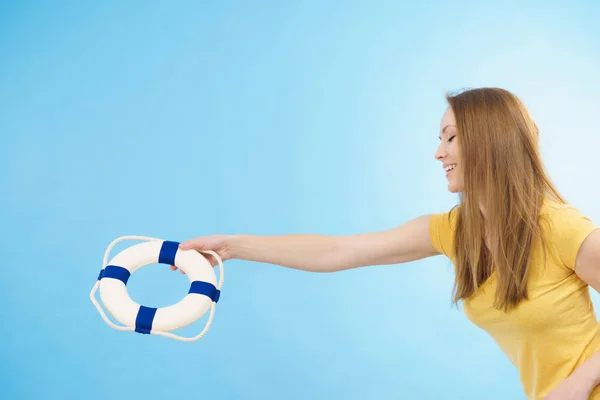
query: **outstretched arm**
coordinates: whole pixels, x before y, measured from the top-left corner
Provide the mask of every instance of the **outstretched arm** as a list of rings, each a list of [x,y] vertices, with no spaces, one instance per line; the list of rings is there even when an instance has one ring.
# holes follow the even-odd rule
[[[291,268],[314,272],[332,272],[365,266],[404,263],[439,254],[433,247],[429,235],[430,215],[425,215],[409,221],[395,228],[384,231],[344,236],[334,236],[311,234],[299,234],[275,236],[234,235],[226,237],[224,246],[227,250],[227,257],[273,264]],[[198,243],[202,243],[202,238],[198,238]]]

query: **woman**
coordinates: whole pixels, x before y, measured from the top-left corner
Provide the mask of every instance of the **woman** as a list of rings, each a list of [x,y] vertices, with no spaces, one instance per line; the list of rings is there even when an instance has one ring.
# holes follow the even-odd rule
[[[303,235],[262,236],[242,235],[216,235],[191,239],[181,244],[182,249],[213,250],[225,260],[233,258],[269,263],[314,272],[331,272],[364,266],[404,263],[443,253],[453,261],[455,268],[454,302],[462,301],[467,318],[491,335],[518,370],[525,393],[529,399],[600,399],[600,330],[590,298],[588,284],[600,291],[600,232],[591,221],[565,202],[544,171],[538,148],[538,129],[521,101],[511,93],[498,88],[481,88],[447,96],[449,106],[442,118],[440,129],[440,145],[435,154],[445,170],[450,192],[459,193],[460,204],[448,212],[421,216],[391,230],[349,236]]]

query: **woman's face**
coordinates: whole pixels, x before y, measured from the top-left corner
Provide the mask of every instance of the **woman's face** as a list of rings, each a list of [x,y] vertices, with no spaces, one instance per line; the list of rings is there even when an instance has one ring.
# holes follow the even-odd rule
[[[459,142],[458,142],[456,122],[454,114],[449,106],[442,118],[440,126],[440,137],[441,142],[435,154],[435,159],[441,161],[448,181],[448,190],[453,193],[464,192],[464,177],[460,160]]]

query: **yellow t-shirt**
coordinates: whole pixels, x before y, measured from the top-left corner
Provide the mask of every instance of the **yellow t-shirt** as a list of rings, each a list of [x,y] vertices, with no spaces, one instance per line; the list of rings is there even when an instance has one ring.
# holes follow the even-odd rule
[[[522,385],[528,399],[540,400],[565,379],[583,362],[600,349],[600,327],[590,297],[589,286],[575,274],[574,269],[578,251],[585,238],[597,228],[591,220],[580,214],[578,210],[569,205],[563,205],[547,199],[542,208],[540,216],[551,224],[542,224],[548,245],[547,259],[544,266],[543,249],[539,241],[534,245],[530,270],[528,289],[529,299],[522,302],[514,309],[506,313],[493,307],[496,284],[495,273],[483,283],[477,292],[463,302],[464,311],[469,320],[489,334],[518,369]],[[456,210],[431,216],[430,234],[434,247],[455,262],[453,246],[457,214]],[[590,399],[600,400],[600,385],[593,390]]]

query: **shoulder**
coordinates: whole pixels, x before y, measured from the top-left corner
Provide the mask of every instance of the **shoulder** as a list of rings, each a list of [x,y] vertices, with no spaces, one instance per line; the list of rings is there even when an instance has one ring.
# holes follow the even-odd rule
[[[456,228],[460,206],[456,206],[450,210],[445,212],[430,214],[430,235],[433,247],[439,252],[444,254],[452,259],[454,252],[454,235]]]
[[[559,216],[562,214],[568,213],[579,212],[577,208],[572,205],[568,203],[563,203],[556,200],[549,198],[545,198],[540,211],[540,215],[547,216]]]
[[[585,240],[591,233],[597,229],[596,224],[573,205],[561,203],[547,198],[544,203],[540,212],[540,220],[547,244],[555,250],[560,258],[561,263],[570,269],[575,269],[577,255],[581,246]]]
[[[546,199],[544,202],[540,211],[540,220],[546,227],[550,229],[552,234],[559,234],[572,233],[579,230],[591,227],[593,225],[593,221],[588,217],[582,213],[579,209],[572,205],[567,203],[561,203],[551,199]]]

